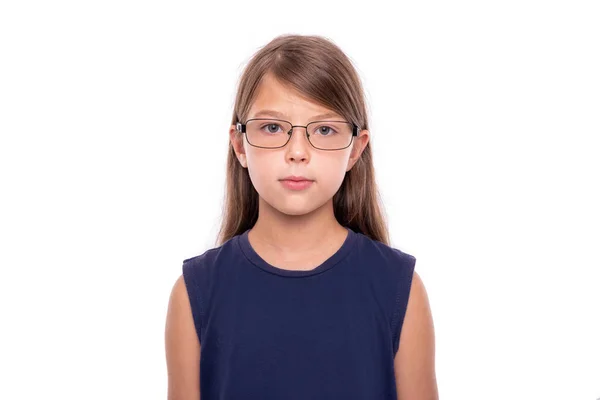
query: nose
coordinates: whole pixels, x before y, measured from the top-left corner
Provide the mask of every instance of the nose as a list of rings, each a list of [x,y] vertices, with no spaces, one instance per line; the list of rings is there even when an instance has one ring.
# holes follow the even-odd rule
[[[287,147],[286,155],[287,159],[291,161],[295,161],[299,160],[304,161],[308,159],[309,149],[311,146],[306,133],[306,128],[300,126],[296,126],[292,128],[291,136],[286,147]],[[297,133],[298,134],[294,135],[294,128],[299,128]]]

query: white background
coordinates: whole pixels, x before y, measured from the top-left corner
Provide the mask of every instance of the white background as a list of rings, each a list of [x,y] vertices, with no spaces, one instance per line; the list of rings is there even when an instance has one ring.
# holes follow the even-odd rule
[[[253,53],[280,33],[318,34],[332,39],[353,60],[366,88],[377,177],[387,210],[393,245],[415,256],[430,299],[436,331],[436,366],[441,399],[596,399],[600,397],[600,211],[599,176],[600,168],[600,14],[597,1],[418,1],[395,4],[375,1],[331,4],[322,1],[218,3],[217,2],[115,1],[4,1],[0,7],[0,267],[0,382],[1,399],[165,399],[167,385],[164,352],[164,327],[168,297],[184,260],[214,246],[221,210],[229,123],[238,76]]]

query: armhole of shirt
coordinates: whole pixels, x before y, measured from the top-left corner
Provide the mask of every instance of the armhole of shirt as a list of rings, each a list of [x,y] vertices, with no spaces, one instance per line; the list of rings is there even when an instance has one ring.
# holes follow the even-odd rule
[[[398,281],[397,285],[394,311],[392,319],[393,355],[395,356],[398,350],[403,323],[406,312],[415,268],[416,260],[414,256],[404,253],[402,253],[398,261],[402,264],[399,266],[400,272],[397,277]]]
[[[194,324],[200,345],[202,342],[202,323],[204,316],[204,302],[202,296],[202,289],[197,278],[198,268],[197,261],[183,260],[182,272],[190,303]]]

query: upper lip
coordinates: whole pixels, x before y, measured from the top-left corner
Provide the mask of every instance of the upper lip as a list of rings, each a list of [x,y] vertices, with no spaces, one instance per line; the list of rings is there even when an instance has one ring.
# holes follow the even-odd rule
[[[282,179],[280,180],[302,181],[311,181],[313,180],[302,176],[295,176],[291,175],[293,176],[289,176]]]

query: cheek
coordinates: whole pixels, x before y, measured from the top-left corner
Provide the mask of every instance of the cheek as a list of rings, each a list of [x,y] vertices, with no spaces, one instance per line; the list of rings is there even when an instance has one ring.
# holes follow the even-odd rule
[[[341,185],[346,173],[347,161],[341,157],[338,159],[329,159],[322,163],[320,165],[316,173],[321,186],[325,189],[332,191],[335,193]]]
[[[257,154],[253,151],[250,151],[246,153],[247,155],[247,167],[250,178],[255,188],[259,193],[268,190],[269,186],[276,182],[278,178],[276,164],[275,160],[267,154]]]

